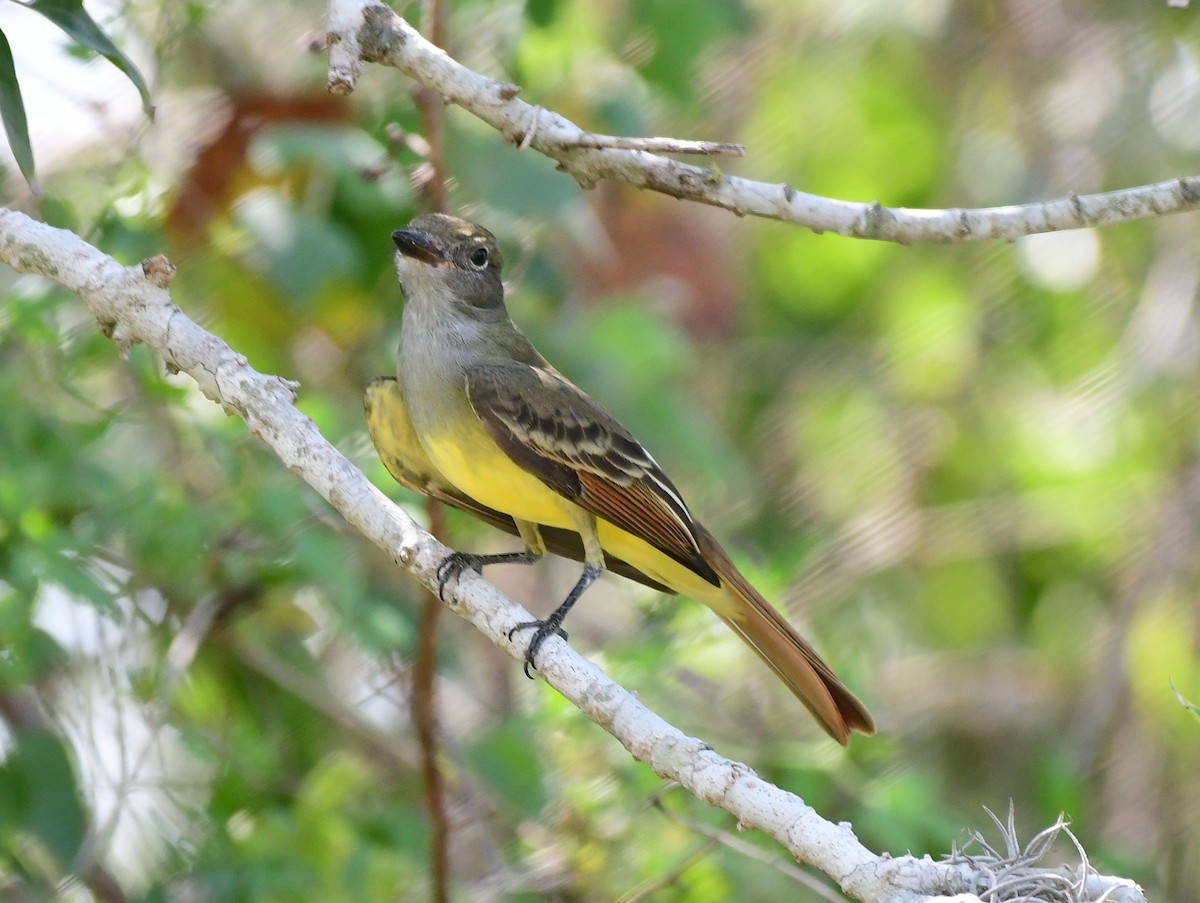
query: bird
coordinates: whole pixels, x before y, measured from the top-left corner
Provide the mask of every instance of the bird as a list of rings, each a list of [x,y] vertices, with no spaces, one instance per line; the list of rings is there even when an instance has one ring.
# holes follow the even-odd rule
[[[508,635],[532,631],[524,657],[527,676],[544,641],[563,632],[564,618],[586,590],[606,568],[652,587],[696,599],[706,605],[770,667],[834,740],[847,746],[852,731],[871,736],[876,726],[868,710],[799,633],[743,575],[715,537],[695,518],[680,492],[647,450],[621,422],[549,363],[510,318],[505,303],[502,251],[495,236],[482,226],[448,214],[422,214],[392,233],[396,269],[404,304],[396,378],[380,377],[367,386],[365,406],[370,434],[385,467],[403,485],[450,504],[522,539],[523,551],[486,555],[452,551],[437,571],[439,594],[464,571],[501,563],[533,564],[548,551],[582,562],[584,571],[563,602],[546,618],[518,624]]]

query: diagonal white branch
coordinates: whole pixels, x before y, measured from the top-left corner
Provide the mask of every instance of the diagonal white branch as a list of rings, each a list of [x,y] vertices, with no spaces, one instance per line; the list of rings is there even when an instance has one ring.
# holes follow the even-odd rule
[[[856,203],[809,194],[784,183],[769,183],[723,174],[717,169],[685,164],[659,154],[685,151],[658,143],[670,139],[635,139],[592,135],[561,115],[520,100],[518,87],[469,70],[422,37],[407,21],[374,0],[331,0],[329,7],[330,91],[349,94],[361,73],[363,60],[390,65],[497,129],[508,143],[533,149],[554,160],[586,188],[605,178],[730,210],[739,215],[753,215],[795,223],[822,232],[903,243],[952,243],[992,239],[1011,240],[1024,235],[1113,224],[1200,209],[1200,177],[1191,176],[1105,193],[1076,195],[1044,202],[975,209],[915,209],[886,207],[877,202]]]
[[[191,375],[206,396],[246,421],[249,428],[292,471],[332,504],[344,518],[431,590],[436,582],[436,568],[448,551],[385,496],[319,433],[314,423],[293,405],[297,384],[259,372],[223,340],[200,327],[173,304],[167,289],[175,270],[164,257],[126,268],[72,233],[39,223],[16,211],[0,208],[0,259],[19,272],[46,276],[79,295],[124,355],[135,343],[144,343],[162,357],[169,368]],[[831,876],[852,898],[880,903],[910,903],[934,893],[966,892],[979,886],[971,865],[877,856],[859,843],[848,825],[828,823],[798,797],[759,779],[747,765],[723,758],[697,738],[688,737],[659,717],[558,638],[550,639],[539,656],[540,675],[661,777],[676,781],[699,798],[728,811],[743,826],[765,831],[785,846],[792,855]],[[507,640],[508,631],[532,616],[470,571],[448,594],[448,605],[519,661],[525,649]],[[1119,903],[1146,903],[1137,887],[1120,879],[1097,878],[1094,886],[1113,889],[1107,899]]]

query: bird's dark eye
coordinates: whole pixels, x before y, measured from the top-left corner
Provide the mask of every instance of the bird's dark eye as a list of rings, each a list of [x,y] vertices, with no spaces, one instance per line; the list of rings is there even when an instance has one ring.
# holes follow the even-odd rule
[[[489,259],[489,253],[487,248],[481,246],[475,249],[471,254],[469,259],[472,266],[478,269],[482,269],[487,266]]]

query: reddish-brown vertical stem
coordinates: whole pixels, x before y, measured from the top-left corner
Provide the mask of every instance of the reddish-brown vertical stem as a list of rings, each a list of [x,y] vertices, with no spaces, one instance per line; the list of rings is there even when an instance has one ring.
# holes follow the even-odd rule
[[[440,903],[448,900],[449,871],[448,854],[449,829],[445,803],[445,785],[439,754],[439,739],[440,727],[436,707],[436,684],[438,657],[438,626],[441,610],[440,600],[432,592],[426,591],[422,596],[418,636],[418,648],[412,671],[411,709],[420,749],[422,777],[425,790],[425,804],[430,824],[430,873],[432,888],[431,899]],[[442,506],[431,499],[426,501],[431,533],[441,541],[446,534]]]
[[[418,186],[426,212],[448,212],[448,200],[446,192],[445,145],[445,104],[441,96],[429,88],[418,86],[413,90],[413,97],[421,116],[424,136],[429,148],[428,158],[418,173]],[[446,28],[444,4],[439,0],[424,0],[421,11],[422,21],[426,38],[437,47],[445,48]]]
[[[438,657],[438,625],[442,606],[436,595],[428,591],[423,594],[419,625],[417,654],[413,665],[411,707],[421,753],[422,778],[425,790],[425,803],[430,825],[430,863],[431,899],[438,903],[446,903],[449,898],[449,828],[446,810],[445,785],[439,754],[440,727],[436,707],[436,684]],[[415,179],[424,212],[445,212],[447,208],[445,165],[444,105],[438,95],[426,88],[418,88],[413,95],[421,117],[428,154]],[[422,19],[428,40],[440,47],[445,47],[445,13],[441,0],[423,0]],[[444,517],[441,504],[429,498],[426,502],[431,532],[439,541],[446,542]]]

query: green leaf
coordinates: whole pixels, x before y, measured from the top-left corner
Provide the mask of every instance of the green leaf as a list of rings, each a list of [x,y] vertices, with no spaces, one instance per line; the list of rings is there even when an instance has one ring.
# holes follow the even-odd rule
[[[104,56],[125,73],[138,90],[143,102],[143,110],[150,119],[154,119],[154,107],[151,101],[149,90],[139,70],[109,39],[84,9],[81,0],[29,0],[25,5],[51,20],[79,44]]]
[[[62,868],[68,868],[77,856],[85,837],[86,820],[68,750],[59,738],[46,731],[32,730],[16,734],[15,745],[0,768],[0,791],[7,804],[0,819],[0,833],[8,835],[21,831],[28,831],[40,840]]]
[[[29,136],[25,111],[10,46],[5,35],[0,30],[0,114],[11,150],[25,179],[35,193],[42,194],[36,182],[33,154]]]

